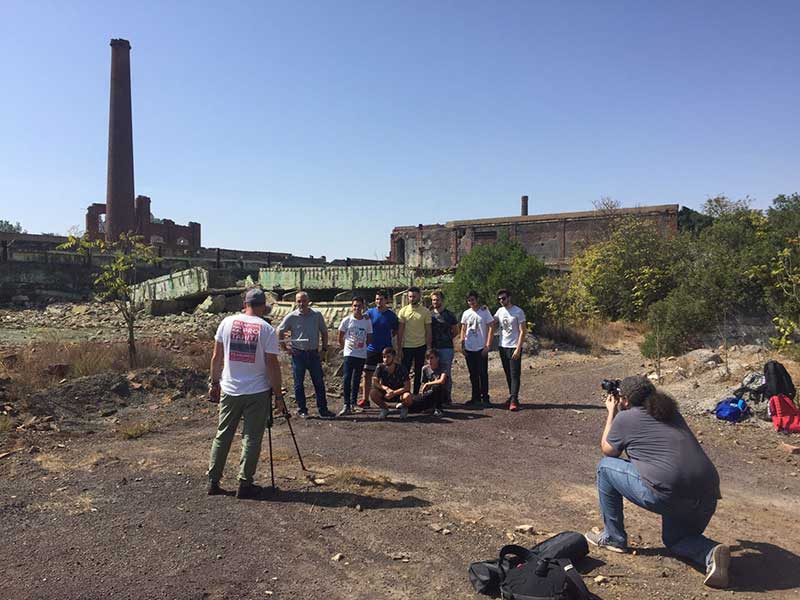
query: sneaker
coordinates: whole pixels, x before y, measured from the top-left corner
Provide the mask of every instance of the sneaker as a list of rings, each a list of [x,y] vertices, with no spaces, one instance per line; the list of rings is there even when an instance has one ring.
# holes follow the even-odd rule
[[[509,402],[509,410],[514,412],[519,410],[519,405],[517,401],[513,400]]]
[[[341,417],[352,414],[353,412],[350,404],[345,404],[342,408],[337,414],[336,416]]]
[[[356,404],[357,408],[365,409],[370,407],[370,405],[369,401],[362,398],[362,399],[358,400]]]
[[[378,418],[382,420],[387,418],[389,411],[387,408],[381,408],[378,415]]]
[[[305,419],[308,417],[308,413],[307,410],[298,409],[296,413],[297,416],[301,418]]]
[[[336,415],[332,412],[327,409],[323,409],[318,412],[318,415],[320,419],[331,420],[336,418]]]
[[[242,481],[240,481],[236,497],[238,499],[257,499],[261,497],[264,489],[260,486]]]
[[[220,495],[224,495],[225,493],[223,489],[222,489],[217,481],[209,480],[207,487],[207,495],[211,496]]]
[[[610,542],[605,538],[603,533],[588,532],[584,534],[585,539],[591,544],[617,553],[626,553],[628,552],[627,548]]]
[[[405,420],[408,416],[408,408],[405,406],[401,405],[399,411],[400,409],[400,418]]]
[[[728,587],[728,574],[730,559],[730,548],[725,545],[719,544],[712,549],[710,559],[704,584],[710,587],[721,589]]]
[[[445,415],[444,414],[442,410],[437,408],[437,409],[434,410],[433,415],[433,416],[437,418],[441,418]]]

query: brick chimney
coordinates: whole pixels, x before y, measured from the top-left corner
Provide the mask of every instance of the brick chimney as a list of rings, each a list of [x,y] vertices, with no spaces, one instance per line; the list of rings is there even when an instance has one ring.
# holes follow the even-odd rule
[[[134,205],[134,173],[132,135],[131,86],[130,63],[130,43],[123,39],[112,39],[110,43],[112,49],[109,124],[106,211],[106,241],[118,240],[121,233],[136,230],[136,221]]]
[[[529,199],[527,195],[523,195],[521,198],[521,216],[528,216],[528,201]]]

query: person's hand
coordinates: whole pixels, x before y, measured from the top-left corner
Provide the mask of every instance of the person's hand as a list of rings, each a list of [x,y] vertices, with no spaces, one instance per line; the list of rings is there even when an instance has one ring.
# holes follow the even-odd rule
[[[287,409],[282,395],[275,395],[275,405],[274,409],[280,414],[287,414]]]
[[[518,346],[518,349],[517,347],[512,355],[512,359],[514,360],[518,360],[520,358],[521,354],[521,350]]]
[[[609,413],[613,415],[617,413],[619,408],[619,399],[616,395],[612,394],[608,394],[606,397],[605,402],[606,407]]]
[[[488,356],[489,350],[489,348],[488,347],[484,347],[481,352],[483,357],[484,357]]]
[[[211,382],[208,389],[209,393],[208,398],[209,402],[215,403],[219,403],[220,399],[221,391],[220,384],[217,380],[217,382]]]

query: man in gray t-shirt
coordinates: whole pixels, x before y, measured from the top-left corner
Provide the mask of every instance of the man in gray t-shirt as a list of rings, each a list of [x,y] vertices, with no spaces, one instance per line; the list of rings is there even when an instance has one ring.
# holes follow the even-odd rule
[[[627,536],[624,525],[623,498],[662,517],[662,540],[669,550],[705,569],[705,585],[718,588],[727,587],[730,548],[704,536],[703,532],[714,514],[720,493],[718,472],[687,425],[673,398],[657,390],[646,377],[627,377],[620,383],[618,395],[609,394],[605,401],[608,414],[601,440],[601,448],[604,455],[597,468],[597,484],[604,529],[601,533],[588,532],[585,538],[592,544],[617,552],[627,552]],[[624,450],[630,460],[619,458]]]
[[[310,298],[306,292],[301,291],[296,294],[297,309],[288,314],[282,321],[277,330],[281,348],[291,353],[295,396],[298,407],[298,415],[302,417],[308,416],[304,386],[305,371],[310,373],[315,392],[316,402],[320,418],[330,419],[336,416],[328,410],[327,405],[324,377],[319,350],[320,338],[322,344],[321,349],[323,354],[327,353],[328,341],[328,333],[323,314],[310,308]]]

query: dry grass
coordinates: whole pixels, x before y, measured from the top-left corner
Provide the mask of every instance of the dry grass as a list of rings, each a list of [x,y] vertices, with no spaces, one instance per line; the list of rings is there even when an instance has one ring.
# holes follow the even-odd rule
[[[137,439],[149,433],[157,431],[156,423],[149,421],[145,421],[141,422],[138,422],[121,425],[120,426],[118,431],[122,438],[128,440]]]
[[[22,392],[33,392],[53,385],[63,378],[79,377],[107,372],[126,372],[129,368],[127,343],[67,342],[53,338],[48,340],[27,346],[17,354],[14,364],[3,369],[10,376],[15,387]],[[175,365],[174,354],[150,343],[142,342],[137,345],[137,363],[140,368],[152,366],[170,367]]]
[[[13,428],[13,420],[7,415],[0,415],[0,433],[10,432]]]
[[[613,349],[626,339],[638,338],[642,335],[641,327],[636,324],[621,322],[604,322],[594,321],[590,322],[559,327],[544,323],[538,328],[538,332],[543,336],[555,342],[589,350],[593,355],[600,355],[605,351]]]
[[[396,482],[385,476],[377,474],[361,469],[344,469],[333,474],[324,476],[325,482],[339,490],[347,490],[351,491],[362,492],[366,489],[374,491],[386,491],[390,490],[399,491],[410,491],[417,487],[413,485],[405,482]]]

